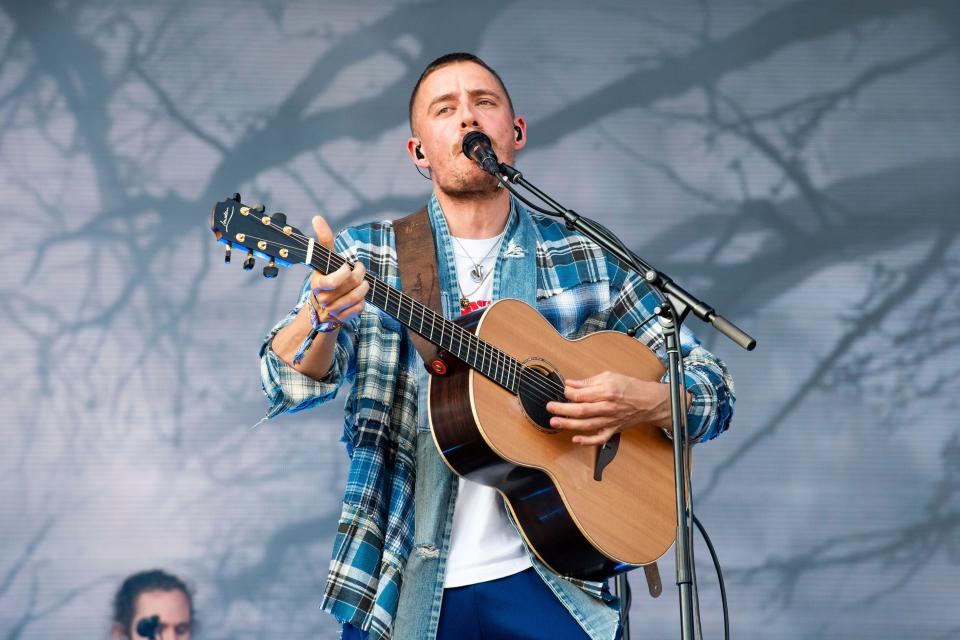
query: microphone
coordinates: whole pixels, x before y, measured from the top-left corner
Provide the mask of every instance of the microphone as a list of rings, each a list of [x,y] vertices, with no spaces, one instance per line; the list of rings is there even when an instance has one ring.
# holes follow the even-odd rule
[[[137,635],[143,638],[154,639],[157,629],[160,624],[160,618],[157,614],[150,617],[141,619],[137,624],[136,629]]]
[[[486,172],[496,176],[500,171],[498,161],[490,140],[486,135],[479,131],[474,130],[470,132],[463,138],[462,147],[464,155],[473,160],[483,168]]]

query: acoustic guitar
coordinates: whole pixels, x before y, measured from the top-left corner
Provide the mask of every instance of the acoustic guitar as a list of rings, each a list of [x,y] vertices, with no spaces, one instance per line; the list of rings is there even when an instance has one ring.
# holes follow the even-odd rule
[[[500,491],[529,547],[555,574],[596,581],[640,565],[651,563],[666,552],[675,539],[676,524],[672,445],[659,429],[644,424],[622,431],[601,447],[572,444],[570,433],[550,428],[546,402],[564,399],[564,377],[585,378],[607,370],[650,381],[659,381],[665,370],[659,358],[642,343],[619,332],[601,331],[576,340],[566,340],[534,309],[522,301],[505,299],[451,321],[367,272],[370,288],[365,300],[439,348],[442,361],[429,364],[429,422],[438,452],[454,473]],[[284,213],[265,215],[263,206],[249,207],[237,195],[213,206],[212,229],[218,241],[227,245],[227,262],[233,249],[245,252],[244,269],[253,269],[255,256],[268,261],[263,275],[276,277],[279,267],[302,263],[326,275],[347,261],[288,224]]]

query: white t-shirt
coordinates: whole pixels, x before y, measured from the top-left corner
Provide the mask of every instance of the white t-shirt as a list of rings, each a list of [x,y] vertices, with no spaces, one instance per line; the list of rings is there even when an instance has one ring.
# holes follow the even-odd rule
[[[459,477],[458,491],[453,519],[450,548],[447,563],[444,587],[449,588],[479,583],[515,574],[532,566],[519,534],[510,521],[500,494],[495,489]],[[453,244],[460,290],[472,303],[464,313],[489,305],[492,297],[493,273],[486,274],[494,268],[498,251],[495,247],[502,240],[502,234],[493,238],[476,240],[458,238]],[[471,278],[470,273],[476,262],[485,256],[482,263],[486,277],[480,285]]]

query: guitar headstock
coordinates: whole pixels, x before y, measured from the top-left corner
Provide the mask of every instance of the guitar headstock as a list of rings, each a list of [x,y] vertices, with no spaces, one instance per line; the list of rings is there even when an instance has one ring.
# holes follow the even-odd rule
[[[219,242],[227,245],[225,262],[230,262],[233,248],[245,253],[244,270],[252,270],[255,256],[268,261],[263,272],[265,277],[276,277],[279,270],[277,265],[288,267],[293,264],[306,262],[310,240],[302,231],[287,224],[286,214],[278,212],[267,216],[263,205],[248,206],[241,203],[239,193],[213,206],[211,228]]]

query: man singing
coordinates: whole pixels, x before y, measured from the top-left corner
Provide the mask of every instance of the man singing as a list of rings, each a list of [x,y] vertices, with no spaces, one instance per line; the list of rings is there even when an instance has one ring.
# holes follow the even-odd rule
[[[394,230],[391,222],[378,222],[345,229],[335,238],[326,222],[318,216],[312,222],[318,241],[353,262],[328,275],[312,273],[294,310],[271,331],[261,352],[262,383],[271,403],[268,416],[306,409],[332,399],[344,382],[353,382],[345,406],[344,438],[351,462],[333,556],[321,606],[344,624],[344,637],[401,639],[585,638],[611,640],[619,634],[618,605],[604,584],[568,579],[552,573],[528,550],[496,490],[453,475],[434,447],[427,419],[427,375],[401,324],[363,301],[369,287],[363,276],[370,269],[393,286],[399,286]],[[629,273],[595,244],[553,219],[531,213],[461,151],[464,135],[476,130],[488,136],[498,157],[510,164],[527,142],[527,122],[517,114],[501,78],[478,57],[453,52],[428,64],[412,92],[409,108],[411,135],[405,146],[415,167],[428,172],[434,187],[427,208],[436,254],[443,312],[449,319],[507,297],[531,303],[565,338],[578,337],[602,329],[625,331],[648,317],[659,300],[638,275]],[[575,444],[593,447],[633,424],[671,426],[668,385],[605,372],[586,380],[566,380],[566,402],[550,402],[551,426],[565,431]],[[732,381],[723,365],[687,332],[683,337],[690,436],[696,441],[709,440],[728,428],[733,405]],[[665,360],[661,330],[656,322],[647,324],[636,337]]]

